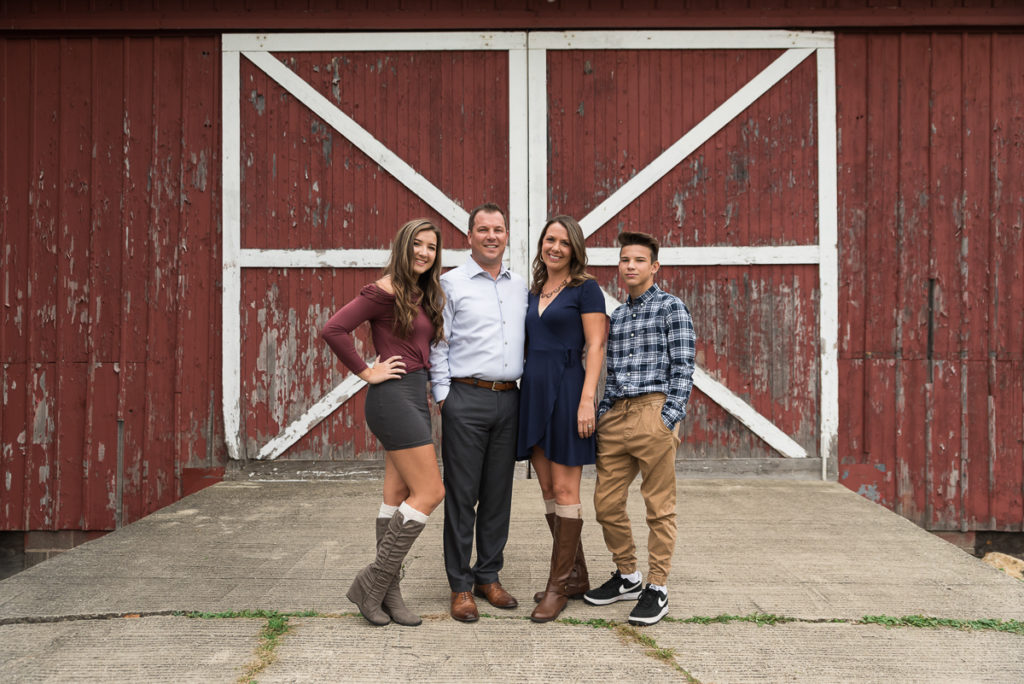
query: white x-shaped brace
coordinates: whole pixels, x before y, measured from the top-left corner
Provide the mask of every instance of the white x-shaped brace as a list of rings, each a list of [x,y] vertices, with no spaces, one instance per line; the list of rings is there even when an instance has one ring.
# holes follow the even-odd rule
[[[790,48],[587,215],[579,221],[587,238],[626,207],[815,51],[811,48]],[[469,214],[268,51],[243,51],[244,56],[382,167],[464,233]],[[660,259],[663,265],[751,264],[756,263],[819,263],[819,245],[751,248],[662,248]],[[321,267],[382,266],[387,261],[388,250],[237,250],[238,267]],[[694,372],[694,385],[783,456],[795,458],[807,457],[805,449],[747,403],[699,367]],[[361,389],[365,383],[352,373],[260,449],[257,459],[275,459]],[[587,255],[593,265],[611,265],[617,262],[616,248],[592,248]],[[444,250],[441,261],[447,266],[457,265],[465,258],[465,250]],[[531,177],[544,179],[546,168],[531,165]],[[605,292],[607,309],[610,313],[620,302]],[[531,87],[547,87],[531,73]],[[539,123],[531,120],[531,131]]]

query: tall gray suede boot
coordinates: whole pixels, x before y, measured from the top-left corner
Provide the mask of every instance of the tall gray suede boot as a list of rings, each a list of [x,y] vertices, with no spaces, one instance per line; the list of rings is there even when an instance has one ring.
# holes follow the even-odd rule
[[[358,606],[363,616],[374,625],[385,625],[390,622],[390,618],[381,605],[389,588],[400,571],[402,562],[408,553],[412,544],[426,526],[416,521],[406,521],[401,511],[397,511],[390,520],[378,546],[375,560],[358,573],[347,593],[347,598]]]
[[[419,626],[422,622],[420,616],[409,610],[405,604],[400,590],[401,572],[399,572],[388,589],[382,602],[383,609],[396,623],[406,626]],[[377,517],[376,522],[376,537],[378,547],[390,522],[389,518]]]

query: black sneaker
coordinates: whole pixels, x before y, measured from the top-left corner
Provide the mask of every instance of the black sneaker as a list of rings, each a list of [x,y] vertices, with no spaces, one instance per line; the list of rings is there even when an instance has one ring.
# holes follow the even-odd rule
[[[640,595],[638,602],[629,615],[628,622],[633,625],[651,625],[660,621],[668,612],[668,603],[667,594],[647,584]]]
[[[622,600],[636,600],[641,594],[642,579],[634,583],[624,580],[620,572],[616,570],[612,574],[611,578],[598,588],[587,591],[583,598],[584,602],[591,605],[605,605]]]

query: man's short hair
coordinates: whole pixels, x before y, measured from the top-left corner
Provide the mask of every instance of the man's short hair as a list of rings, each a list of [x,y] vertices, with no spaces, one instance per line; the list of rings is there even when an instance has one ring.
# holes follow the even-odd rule
[[[621,232],[618,236],[618,241],[621,247],[633,245],[639,245],[644,246],[650,249],[652,256],[651,260],[654,262],[658,260],[659,244],[656,238],[648,234],[640,232]]]
[[[490,213],[499,213],[505,223],[506,229],[508,231],[508,222],[507,217],[502,209],[496,203],[487,202],[476,207],[470,212],[468,222],[468,231],[472,232],[473,227],[476,215],[481,212]]]

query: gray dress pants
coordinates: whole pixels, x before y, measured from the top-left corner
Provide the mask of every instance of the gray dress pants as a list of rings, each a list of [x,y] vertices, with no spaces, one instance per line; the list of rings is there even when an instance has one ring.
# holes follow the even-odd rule
[[[517,432],[519,390],[494,391],[453,381],[442,409],[442,459],[445,490],[443,543],[446,572],[451,590],[455,592],[471,591],[473,583],[482,584],[496,581],[503,566],[503,552],[508,535]],[[475,530],[477,563],[471,564]]]

